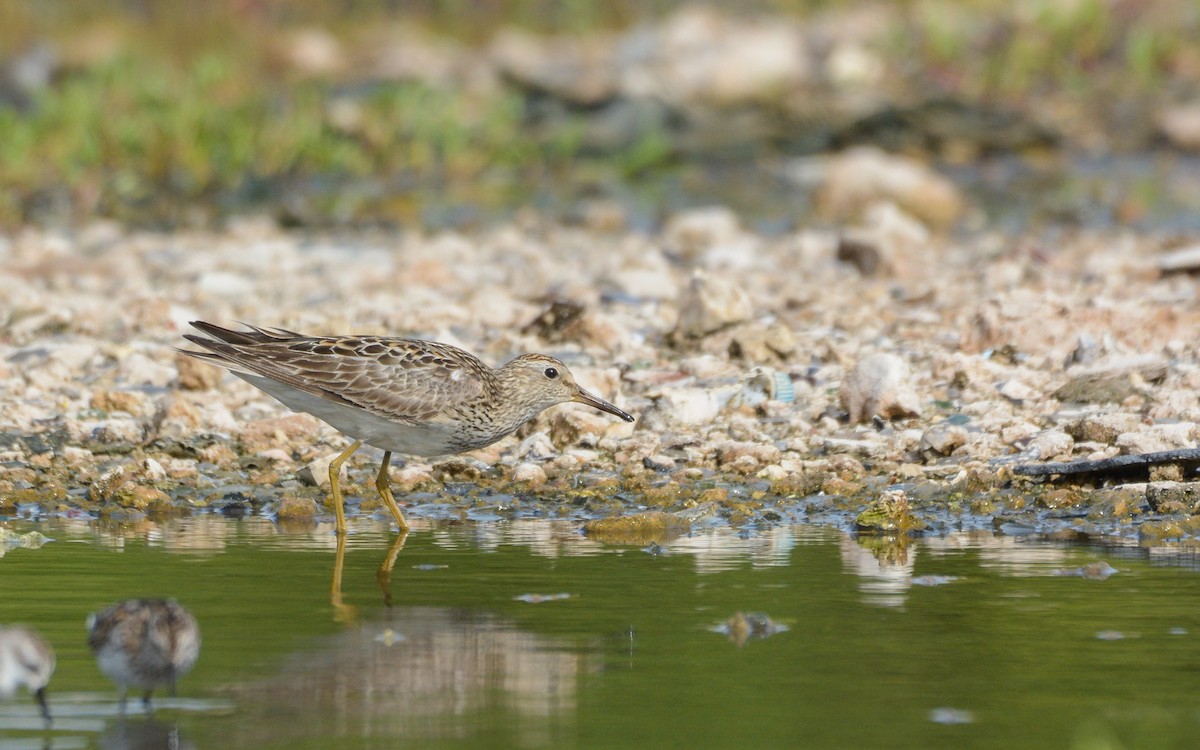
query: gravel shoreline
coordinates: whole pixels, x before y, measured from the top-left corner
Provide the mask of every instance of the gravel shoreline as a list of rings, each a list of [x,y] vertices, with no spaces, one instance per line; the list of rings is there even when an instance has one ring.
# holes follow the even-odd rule
[[[410,461],[392,470],[398,497],[415,514],[570,517],[584,520],[662,510],[667,527],[715,523],[752,526],[819,518],[864,531],[930,533],[968,526],[1134,536],[1149,543],[1194,542],[1200,523],[1191,472],[1169,467],[1151,471],[1148,482],[1106,488],[1035,482],[1012,474],[1013,463],[1090,459],[1198,446],[1197,287],[1172,240],[1126,232],[1064,232],[1055,237],[1008,237],[984,230],[940,233],[887,200],[871,203],[841,230],[805,229],[772,238],[746,230],[729,210],[714,207],[673,216],[657,234],[631,233],[612,212],[596,211],[578,227],[549,223],[531,214],[478,233],[315,235],[283,231],[266,219],[241,218],[220,231],[138,232],[101,222],[68,232],[29,228],[0,239],[0,516],[83,513],[114,519],[246,507],[297,519],[325,513],[321,470],[345,442],[331,427],[288,409],[238,379],[176,353],[188,320],[240,321],[307,332],[406,335],[457,344],[496,365],[526,350],[550,353],[569,363],[581,384],[638,416],[633,426],[574,405],[551,409],[514,436],[473,454],[430,462]],[[378,511],[368,453],[353,460],[346,487],[364,514]]]

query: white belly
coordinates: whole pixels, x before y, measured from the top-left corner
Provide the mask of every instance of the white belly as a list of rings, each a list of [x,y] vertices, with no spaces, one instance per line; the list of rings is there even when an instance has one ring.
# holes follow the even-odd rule
[[[364,410],[333,402],[264,377],[234,371],[234,374],[271,395],[293,410],[311,414],[348,436],[385,451],[416,456],[435,456],[462,451],[461,436],[450,425],[438,423],[410,424],[389,420]]]
[[[103,647],[97,654],[97,662],[101,672],[107,676],[122,689],[132,687],[149,690],[157,687],[161,681],[135,669],[128,654],[117,648],[111,647]]]

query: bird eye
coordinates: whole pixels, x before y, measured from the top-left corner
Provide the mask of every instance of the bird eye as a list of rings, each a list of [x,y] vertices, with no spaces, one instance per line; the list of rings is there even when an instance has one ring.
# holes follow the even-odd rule
[[[544,371],[545,376],[549,379],[553,379],[557,378],[559,374],[556,368],[552,367],[547,367]]]

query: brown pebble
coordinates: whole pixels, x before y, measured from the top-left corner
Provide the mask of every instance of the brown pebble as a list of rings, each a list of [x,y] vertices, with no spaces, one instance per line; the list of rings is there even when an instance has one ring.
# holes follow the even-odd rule
[[[90,401],[90,407],[107,412],[124,412],[134,415],[138,414],[141,410],[143,399],[139,394],[127,391],[103,390],[98,390],[92,393]]]
[[[439,463],[432,468],[434,477],[444,482],[448,481],[463,482],[473,482],[478,481],[482,474],[479,468],[473,463],[457,458],[450,458]]]
[[[199,413],[197,409],[193,404],[178,398],[173,398],[165,404],[162,410],[162,418],[166,419],[179,420],[189,425],[194,427],[199,424]]]
[[[1056,509],[1074,507],[1080,505],[1083,499],[1079,491],[1072,488],[1059,489],[1051,490],[1037,497],[1038,504],[1049,509]]]
[[[743,474],[751,474],[758,470],[759,466],[758,460],[753,455],[742,455],[733,461],[724,465],[724,468]]]
[[[130,479],[129,472],[122,466],[118,466],[107,471],[92,482],[89,492],[89,499],[96,502],[107,503],[111,501]]]
[[[540,466],[534,463],[526,462],[517,465],[514,469],[512,477],[514,482],[525,484],[532,488],[537,488],[545,485],[548,479],[544,469]]]
[[[836,253],[836,260],[852,265],[862,276],[874,276],[885,263],[882,253],[876,243],[865,239],[842,236],[839,240]]]
[[[876,353],[863,358],[849,371],[843,380],[840,392],[841,401],[847,410],[852,424],[866,421],[877,415],[885,419],[893,419],[919,416],[921,411],[919,398],[913,389],[911,373],[907,364],[896,355],[885,353]]]
[[[852,456],[842,454],[829,457],[828,464],[829,468],[836,473],[838,477],[844,480],[850,480],[862,478],[866,475],[866,469],[860,461]]]
[[[862,490],[862,483],[850,481],[837,477],[827,477],[821,486],[821,491],[828,495],[849,496],[854,496]]]
[[[753,459],[755,466],[759,463],[768,464],[776,463],[781,455],[781,451],[772,445],[746,441],[727,441],[717,446],[717,455],[718,461],[722,466],[736,463],[747,457]]]
[[[215,443],[201,449],[198,453],[198,458],[203,462],[211,463],[221,465],[236,463],[238,459],[238,455],[228,446],[222,443]]]
[[[287,444],[302,438],[310,440],[312,436],[320,433],[322,423],[311,415],[300,413],[257,420],[247,423],[238,435],[243,453],[254,455],[272,448],[286,448]]]
[[[951,455],[956,449],[966,444],[969,438],[968,430],[960,425],[955,425],[946,421],[942,421],[926,429],[920,438],[919,449],[922,454],[928,458],[942,457]]]
[[[115,498],[120,507],[142,510],[148,509],[152,507],[156,509],[171,505],[171,499],[166,493],[153,487],[144,485],[126,485],[117,492]]]
[[[308,520],[314,518],[317,513],[317,505],[314,499],[289,496],[280,501],[277,512],[277,518],[291,520]]]
[[[710,502],[720,504],[725,504],[728,500],[728,492],[727,488],[713,487],[705,490],[700,494],[696,501],[697,506]]]
[[[1184,478],[1183,468],[1177,464],[1165,464],[1163,465],[1154,465],[1149,468],[1149,478],[1151,482],[1160,481],[1168,481],[1181,482]]]
[[[329,477],[329,471],[332,461],[336,458],[336,454],[328,454],[316,458],[300,468],[296,475],[297,479],[305,485],[327,488],[330,486]],[[342,464],[339,475],[339,479],[345,479],[347,472],[346,465]]]
[[[197,478],[199,474],[198,466],[196,461],[188,459],[171,459],[166,462],[164,467],[169,478],[176,480],[189,480]]]
[[[281,478],[280,474],[277,470],[270,468],[248,472],[247,480],[250,484],[258,486],[273,486],[279,482]]]
[[[438,484],[429,472],[424,468],[409,466],[398,470],[392,480],[393,490],[397,492],[411,492],[421,488],[431,487]]]
[[[210,390],[218,384],[223,374],[222,369],[202,362],[194,358],[178,352],[175,357],[175,364],[178,371],[178,384],[180,388],[185,390],[200,391]]]
[[[750,319],[754,310],[751,298],[729,275],[710,275],[697,269],[693,274],[689,287],[682,296],[675,334],[678,339],[699,338],[731,325]]]
[[[550,437],[553,444],[560,449],[574,445],[595,446],[600,437],[605,434],[612,422],[611,418],[576,409],[563,409],[552,414],[550,418]]]

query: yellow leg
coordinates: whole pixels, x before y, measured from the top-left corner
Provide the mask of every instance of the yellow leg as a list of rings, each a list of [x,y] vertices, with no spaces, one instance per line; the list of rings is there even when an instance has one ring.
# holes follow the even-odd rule
[[[385,606],[390,608],[392,604],[392,597],[390,587],[391,574],[399,553],[404,546],[408,534],[407,530],[402,529],[394,541],[385,560],[381,563],[376,573],[378,583],[383,594]]]
[[[332,498],[336,517],[336,532],[339,536],[347,534],[345,519],[344,502],[340,486],[339,478],[341,467],[350,456],[361,447],[362,441],[356,440],[344,451],[335,458],[329,465],[329,474]]]
[[[399,531],[403,535],[410,529],[406,521],[401,510],[395,500],[389,484],[388,471],[390,465],[391,451],[385,451],[380,469],[376,479],[376,487],[383,500],[394,516],[399,526]]]
[[[337,535],[335,562],[331,587],[330,599],[335,621],[343,623],[350,623],[354,621],[356,614],[354,606],[344,604],[341,589],[345,550],[345,535]]]

